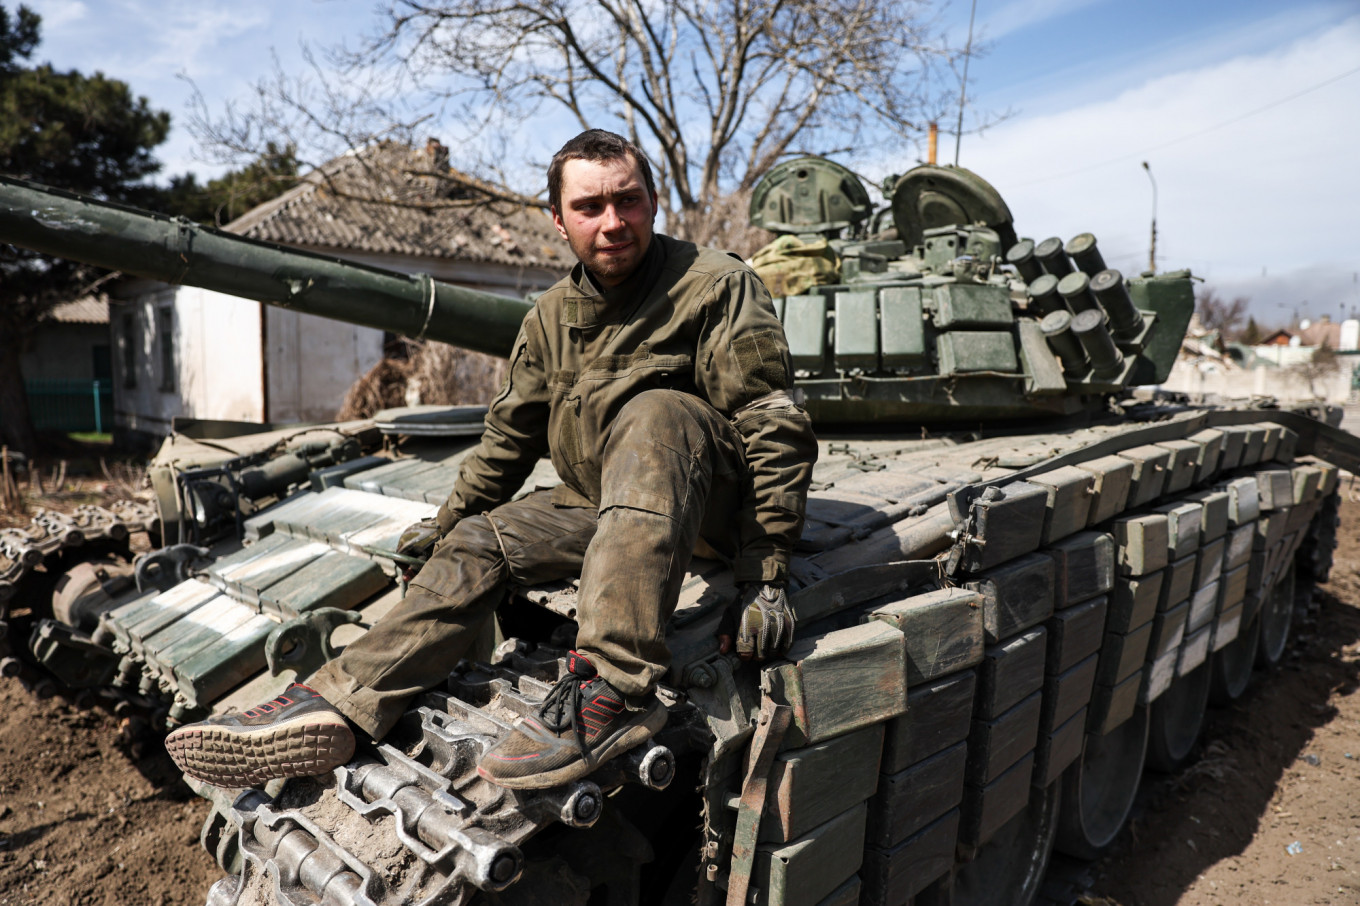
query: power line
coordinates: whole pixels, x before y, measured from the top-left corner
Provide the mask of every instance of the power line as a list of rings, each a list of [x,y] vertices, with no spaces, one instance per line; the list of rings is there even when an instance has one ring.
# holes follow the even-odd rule
[[[1360,65],[1349,70],[1302,89],[1288,96],[1271,102],[1210,126],[1191,132],[1170,140],[1097,163],[1074,169],[1068,169],[1062,173],[1014,184],[1010,187],[1018,188],[1057,180],[1145,156],[1150,152],[1163,149],[1234,124],[1250,117],[1290,102],[1343,79],[1360,72]]]

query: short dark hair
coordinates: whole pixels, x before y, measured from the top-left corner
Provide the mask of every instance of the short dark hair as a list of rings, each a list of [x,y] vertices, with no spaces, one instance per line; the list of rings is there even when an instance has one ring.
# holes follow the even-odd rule
[[[591,129],[577,135],[562,146],[552,159],[548,169],[548,186],[550,206],[560,213],[562,182],[562,175],[566,162],[579,159],[595,162],[613,161],[630,157],[637,163],[643,177],[648,194],[655,199],[656,193],[655,183],[647,158],[637,146],[622,136],[602,129]]]

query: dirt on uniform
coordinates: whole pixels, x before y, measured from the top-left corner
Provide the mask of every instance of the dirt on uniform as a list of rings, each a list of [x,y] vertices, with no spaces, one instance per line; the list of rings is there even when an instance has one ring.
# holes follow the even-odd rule
[[[1353,694],[1360,685],[1360,502],[1342,505],[1341,543],[1329,583],[1319,588],[1315,617],[1295,624],[1293,648],[1272,676],[1257,672],[1252,688],[1233,706],[1210,712],[1201,759],[1173,778],[1146,774],[1133,819],[1105,858],[1076,872],[1090,879],[1084,902],[1096,906],[1360,904],[1360,696]],[[119,719],[101,710],[83,710],[60,698],[39,700],[12,679],[0,680],[0,906],[108,904],[122,906],[201,904],[221,872],[196,842],[208,805],[190,793],[157,743],[143,744]],[[1355,492],[1348,482],[1342,496]]]

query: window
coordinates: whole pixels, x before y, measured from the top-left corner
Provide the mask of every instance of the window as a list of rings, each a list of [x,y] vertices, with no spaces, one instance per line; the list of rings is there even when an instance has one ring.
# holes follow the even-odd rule
[[[131,311],[126,311],[121,314],[119,336],[121,367],[123,384],[125,388],[136,388],[136,356],[135,313]]]
[[[160,391],[165,392],[173,392],[175,387],[174,326],[173,311],[170,307],[157,308],[157,330],[160,364]]]

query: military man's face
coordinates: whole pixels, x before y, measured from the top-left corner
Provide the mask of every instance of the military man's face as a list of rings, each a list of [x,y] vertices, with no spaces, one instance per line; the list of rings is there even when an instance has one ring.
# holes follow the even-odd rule
[[[573,252],[602,287],[608,288],[620,284],[637,269],[652,240],[652,223],[656,208],[654,196],[649,194],[638,164],[630,155],[621,159],[598,161],[575,159],[566,162],[562,171],[560,210],[552,210],[554,224],[560,235],[568,241]]]

